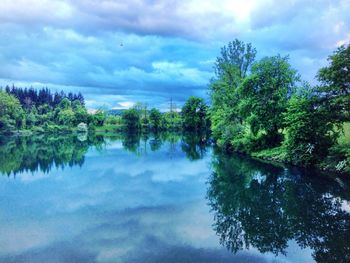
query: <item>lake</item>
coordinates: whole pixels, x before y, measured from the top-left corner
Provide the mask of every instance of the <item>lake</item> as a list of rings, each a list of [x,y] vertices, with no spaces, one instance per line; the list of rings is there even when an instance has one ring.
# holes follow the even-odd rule
[[[342,178],[332,177],[281,165],[273,165],[238,155],[225,155],[214,149],[208,135],[199,136],[164,133],[157,135],[122,134],[111,136],[95,135],[0,137],[0,262],[209,262],[350,262],[350,184]]]

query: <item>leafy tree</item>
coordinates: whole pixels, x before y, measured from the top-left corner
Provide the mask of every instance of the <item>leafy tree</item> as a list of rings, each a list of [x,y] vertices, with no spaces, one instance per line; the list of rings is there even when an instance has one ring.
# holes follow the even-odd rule
[[[63,110],[65,110],[71,107],[71,103],[69,99],[67,98],[63,98],[58,105],[59,108]]]
[[[75,119],[76,121],[75,123],[76,125],[82,122],[85,123],[87,123],[88,119],[88,113],[86,109],[81,103],[79,100],[74,100],[72,103],[72,108],[75,115]]]
[[[111,115],[107,115],[107,117],[105,123],[111,125],[116,125],[121,123],[121,116]]]
[[[318,79],[321,83],[321,85],[318,89],[320,96],[328,106],[338,120],[343,121],[350,121],[350,44],[339,47],[333,55],[329,56],[328,61],[330,61],[330,65],[320,69],[318,73]]]
[[[136,108],[132,108],[124,111],[122,115],[122,119],[125,125],[126,129],[136,131],[134,130],[139,130],[141,126],[141,119],[139,113],[139,112]]]
[[[36,125],[37,123],[37,118],[38,112],[35,106],[33,106],[30,111],[26,118],[26,123],[27,127],[32,127]]]
[[[76,121],[74,112],[73,111],[71,108],[67,108],[67,109],[60,110],[58,114],[58,120],[59,124],[69,126],[73,126]]]
[[[207,112],[208,106],[207,106],[202,98],[191,96],[186,102],[182,108],[181,115],[182,113],[183,123],[183,127],[185,130],[194,131],[205,129],[209,126],[209,121],[207,116]]]
[[[95,126],[103,126],[105,122],[106,118],[106,114],[105,111],[101,110],[99,110],[94,114],[92,116],[92,121]]]
[[[182,126],[182,120],[181,116],[178,112],[174,111],[168,111],[170,112],[165,112],[162,116],[162,127],[170,131],[177,131],[181,130]]]
[[[157,109],[156,108],[152,108],[149,115],[150,123],[152,129],[156,131],[160,130],[162,127],[162,116],[161,112]]]
[[[21,127],[22,123],[23,115],[23,111],[21,106],[17,98],[0,90],[0,130],[8,132],[14,129],[17,129]]]
[[[287,128],[287,135],[286,142],[287,156],[288,160],[298,165],[307,166],[313,165],[320,161],[327,156],[328,150],[335,142],[338,134],[333,131],[334,125],[332,121],[332,113],[324,108],[318,106],[319,99],[309,93],[303,93],[305,94],[294,95],[288,103],[287,110],[283,118]]]
[[[250,126],[253,135],[257,135],[260,129],[268,137],[266,146],[273,146],[278,144],[282,139],[279,129],[283,128],[283,122],[282,115],[286,110],[288,100],[295,90],[299,78],[295,70],[293,70],[288,62],[288,57],[283,57],[277,56],[263,58],[252,66],[251,75],[245,78],[239,90],[241,100],[239,105],[242,116]]]
[[[238,111],[238,105],[240,100],[238,90],[239,86],[250,71],[250,69],[255,59],[256,54],[256,50],[250,43],[247,44],[237,39],[222,48],[220,56],[216,59],[215,68],[216,77],[212,82],[210,86],[210,93],[212,105],[211,112],[211,128],[213,133],[214,139],[216,139],[219,146],[225,147],[229,147],[234,136],[242,132],[242,119]]]
[[[238,85],[241,79],[243,79],[247,74],[252,64],[255,59],[256,53],[256,49],[252,47],[250,43],[246,44],[236,38],[234,41],[227,43],[229,44],[221,49],[221,55],[217,59],[215,65],[215,72],[218,79],[225,79],[229,80],[229,85]]]

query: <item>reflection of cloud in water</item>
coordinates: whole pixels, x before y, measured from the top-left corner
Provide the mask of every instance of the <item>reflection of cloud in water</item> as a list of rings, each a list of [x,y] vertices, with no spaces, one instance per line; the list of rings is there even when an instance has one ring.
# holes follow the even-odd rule
[[[58,222],[62,225],[74,224],[72,228],[79,229],[79,232],[71,233],[69,228],[61,232],[60,239],[43,239],[32,247],[24,246],[22,251],[16,251],[16,256],[0,258],[0,260],[18,262],[41,262],[174,262],[175,258],[177,262],[231,262],[236,259],[240,262],[269,262],[271,255],[261,256],[254,252],[250,253],[245,252],[234,255],[219,246],[217,238],[210,227],[211,219],[208,215],[207,206],[202,202],[193,202],[189,204],[178,206],[143,207],[128,209],[118,212],[81,214],[82,225],[79,226],[80,222],[69,215],[58,215],[57,222],[43,221],[42,227],[54,233],[54,229],[49,229],[50,225],[60,228]],[[23,236],[18,235],[19,244],[23,243]],[[30,222],[27,227],[32,229],[33,225]],[[273,262],[285,262],[277,260]]]
[[[30,173],[24,172],[17,174],[16,179],[0,178],[0,220],[0,262],[187,262],[302,262],[301,258],[310,259],[310,250],[302,250],[291,242],[287,251],[288,259],[282,255],[276,257],[270,253],[260,254],[258,250],[252,248],[248,251],[241,251],[234,256],[219,244],[219,239],[212,229],[213,219],[205,200],[207,189],[206,183],[210,174],[209,164],[211,160],[210,151],[201,159],[190,162],[179,146],[171,158],[168,154],[169,144],[165,143],[156,151],[139,156],[123,150],[121,141],[109,142],[102,150],[93,147],[86,153],[84,165],[61,169],[52,169],[45,177],[43,172]],[[255,181],[264,182],[263,174],[254,176]]]

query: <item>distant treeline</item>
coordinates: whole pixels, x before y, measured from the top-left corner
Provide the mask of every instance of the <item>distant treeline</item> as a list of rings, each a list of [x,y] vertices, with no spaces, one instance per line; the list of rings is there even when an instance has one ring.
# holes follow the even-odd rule
[[[146,104],[137,103],[131,108],[122,111],[120,115],[115,115],[103,110],[98,110],[90,114],[86,109],[83,95],[80,93],[64,93],[63,91],[53,93],[47,88],[40,89],[12,87],[7,87],[3,90],[0,89],[0,133],[26,132],[28,131],[41,133],[44,132],[69,132],[74,131],[85,132],[89,131],[110,132],[128,131],[137,132],[142,132],[179,131],[183,130],[200,132],[209,130],[210,122],[208,111],[208,107],[202,98],[194,97],[190,97],[179,112],[172,106],[169,112],[162,113],[157,108],[148,109]]]
[[[81,105],[85,106],[84,96],[80,93],[74,93],[70,92],[67,94],[63,91],[52,93],[50,89],[46,88],[39,89],[29,88],[20,88],[13,86],[12,87],[6,86],[5,89],[6,93],[14,95],[18,99],[24,109],[31,109],[32,105],[38,107],[38,106],[46,104],[52,107],[55,107],[65,98],[72,102],[76,100],[80,102]]]
[[[32,88],[19,88],[14,86],[10,88],[7,86],[4,90],[0,89],[0,133],[12,133],[17,131],[52,132],[70,131],[77,128],[78,124],[83,123],[79,128],[82,130],[87,130],[87,124],[93,124],[98,122],[98,115],[94,116],[89,115],[85,107],[84,98],[81,93],[66,93],[62,91],[53,93],[47,88],[44,88],[36,90]]]

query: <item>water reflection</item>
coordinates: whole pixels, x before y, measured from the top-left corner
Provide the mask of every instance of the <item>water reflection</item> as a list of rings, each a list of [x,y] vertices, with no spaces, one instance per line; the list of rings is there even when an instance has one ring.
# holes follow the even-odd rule
[[[350,220],[350,192],[347,183],[307,175],[297,170],[267,164],[238,156],[229,157],[213,151],[208,134],[186,134],[161,133],[157,134],[119,134],[108,136],[23,136],[0,139],[0,174],[16,174],[16,180],[0,175],[0,262],[52,262],[54,258],[58,262],[273,262],[349,262],[350,244],[349,238]]]
[[[164,143],[168,143],[168,156],[174,156],[180,143],[182,150],[190,160],[197,160],[203,158],[210,144],[208,134],[188,134],[168,133],[166,132],[154,134],[128,133],[120,133],[112,136],[108,136],[89,134],[43,136],[24,136],[0,137],[0,174],[9,175],[14,175],[24,172],[39,172],[49,173],[51,169],[78,166],[82,166],[85,160],[85,156],[91,146],[102,152],[111,143],[118,141],[122,142],[123,149],[139,156],[147,155],[150,151],[153,152],[158,151]]]
[[[84,156],[91,145],[99,146],[103,141],[103,137],[96,136],[87,138],[81,136],[66,135],[64,136],[28,136],[6,137],[0,137],[0,173],[8,175],[20,173],[26,171],[34,172],[39,171],[47,173],[54,167],[64,168],[66,166],[81,166],[84,162]]]
[[[275,255],[285,254],[291,240],[295,240],[301,248],[311,247],[313,259],[317,262],[350,262],[350,223],[349,204],[350,196],[349,189],[344,189],[335,181],[323,178],[303,175],[299,171],[271,165],[238,156],[229,157],[216,152],[213,163],[213,173],[209,181],[208,198],[211,207],[215,215],[214,229],[220,237],[221,243],[234,253],[252,246],[263,253],[272,251]]]

